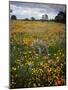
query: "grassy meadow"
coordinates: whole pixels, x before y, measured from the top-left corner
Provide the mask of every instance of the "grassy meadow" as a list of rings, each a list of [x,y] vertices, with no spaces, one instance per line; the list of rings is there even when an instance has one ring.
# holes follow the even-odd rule
[[[45,21],[46,22],[38,21],[32,21],[14,20],[10,20],[10,88],[18,88],[37,87],[54,86],[59,86],[66,85],[66,54],[65,45],[66,41],[65,32],[66,34],[65,28],[65,24],[53,22],[49,22]]]

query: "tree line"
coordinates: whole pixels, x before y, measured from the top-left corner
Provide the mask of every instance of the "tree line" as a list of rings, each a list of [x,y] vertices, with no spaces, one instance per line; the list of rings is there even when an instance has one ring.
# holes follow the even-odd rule
[[[47,21],[53,21],[61,23],[66,23],[66,12],[64,12],[60,11],[54,19],[50,20]],[[11,18],[11,20],[17,20],[17,19],[16,15],[12,15]],[[37,20],[33,17],[30,18],[32,19],[29,19],[33,21]],[[28,18],[23,19],[25,20],[29,20]],[[38,20],[43,21],[43,19],[40,19]]]

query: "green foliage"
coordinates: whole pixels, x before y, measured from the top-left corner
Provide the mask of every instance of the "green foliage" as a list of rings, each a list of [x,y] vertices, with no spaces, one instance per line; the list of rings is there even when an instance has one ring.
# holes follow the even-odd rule
[[[16,20],[17,19],[15,15],[12,15],[11,18],[11,20]]]
[[[55,17],[55,21],[57,22],[66,23],[66,12],[64,12],[60,11],[58,15]]]

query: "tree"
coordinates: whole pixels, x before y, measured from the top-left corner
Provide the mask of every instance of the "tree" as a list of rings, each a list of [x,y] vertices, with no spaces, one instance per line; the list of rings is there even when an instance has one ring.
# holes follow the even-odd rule
[[[11,18],[12,20],[16,20],[18,18],[14,15],[12,15]]]
[[[66,12],[63,12],[61,10],[55,18],[56,23],[57,22],[66,23]]]
[[[42,20],[47,21],[48,20],[48,16],[49,15],[45,14],[43,15],[42,16]]]
[[[32,22],[34,20],[36,19],[33,17],[31,17]]]
[[[30,19],[27,18],[23,19],[28,21]]]

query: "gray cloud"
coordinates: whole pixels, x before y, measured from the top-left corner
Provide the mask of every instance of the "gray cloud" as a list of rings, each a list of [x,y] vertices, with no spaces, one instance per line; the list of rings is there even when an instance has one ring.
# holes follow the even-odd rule
[[[50,19],[54,18],[58,13],[60,11],[65,11],[66,9],[65,5],[63,4],[52,4],[38,3],[32,3],[22,2],[10,1],[10,9],[14,10],[13,11],[12,15],[13,14],[16,14],[18,17],[19,19],[19,16],[23,18],[26,16],[29,18],[29,17],[34,16],[36,18],[41,18],[41,15],[44,14],[48,14],[49,18]]]

